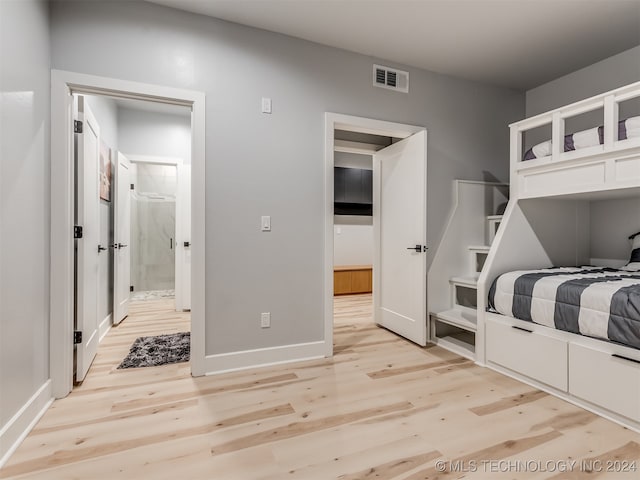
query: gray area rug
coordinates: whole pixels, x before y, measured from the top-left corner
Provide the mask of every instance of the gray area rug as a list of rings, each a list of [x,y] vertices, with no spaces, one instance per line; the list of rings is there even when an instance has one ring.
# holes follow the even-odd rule
[[[190,332],[180,332],[182,333],[154,336],[140,337],[135,340],[131,347],[128,355],[117,368],[119,369],[143,367],[157,366],[174,363],[187,362],[190,358]]]

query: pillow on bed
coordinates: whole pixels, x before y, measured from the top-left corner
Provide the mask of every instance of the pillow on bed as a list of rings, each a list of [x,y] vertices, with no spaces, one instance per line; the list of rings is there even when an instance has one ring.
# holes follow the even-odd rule
[[[631,138],[640,137],[640,116],[635,116],[627,119],[622,123],[619,129],[619,140]]]
[[[551,155],[552,142],[550,140],[542,142],[534,146],[525,152],[523,159],[523,161],[539,158],[545,157]]]
[[[640,235],[636,235],[633,240],[631,256],[630,261],[625,267],[621,267],[625,270],[634,271],[640,271]]]
[[[604,130],[603,126],[597,127],[565,135],[564,140],[564,152],[566,152],[589,147],[604,143]],[[636,116],[618,121],[618,140],[624,140],[632,138],[640,137],[640,116]],[[523,157],[524,161],[545,157],[551,155],[552,144],[549,140],[538,144],[526,151]]]

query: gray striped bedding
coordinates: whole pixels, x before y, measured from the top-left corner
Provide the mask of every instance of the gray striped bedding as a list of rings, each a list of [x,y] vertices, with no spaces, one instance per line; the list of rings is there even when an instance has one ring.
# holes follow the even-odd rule
[[[534,270],[509,272],[498,277],[492,284],[489,294],[489,311],[495,312],[558,329],[615,342],[640,349],[640,271],[594,267],[562,267]]]

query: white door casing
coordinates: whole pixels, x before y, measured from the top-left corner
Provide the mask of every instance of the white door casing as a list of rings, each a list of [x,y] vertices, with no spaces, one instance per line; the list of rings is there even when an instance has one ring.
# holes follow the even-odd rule
[[[130,263],[131,249],[131,205],[130,174],[131,166],[129,160],[122,153],[117,152],[117,165],[115,169],[114,204],[114,293],[113,298],[114,324],[118,324],[128,315],[131,281],[130,277],[131,267]]]
[[[191,183],[191,164],[177,164],[178,174],[178,195],[176,199],[176,205],[177,209],[176,213],[177,227],[176,234],[177,240],[176,251],[177,255],[176,262],[176,297],[180,299],[176,306],[178,310],[191,310],[191,191],[190,187]]]
[[[192,108],[192,152],[191,157],[192,173],[192,233],[191,330],[191,373],[195,376],[204,375],[207,371],[205,344],[205,245],[206,218],[205,213],[206,187],[205,140],[206,124],[205,113],[206,95],[202,92],[67,71],[51,69],[51,262],[50,277],[51,289],[50,302],[49,357],[52,394],[57,398],[64,398],[73,388],[73,364],[75,348],[73,344],[74,314],[74,240],[73,236],[75,192],[74,184],[75,172],[73,123],[74,115],[72,99],[74,93],[100,94],[153,101],[158,103],[183,105]]]
[[[374,171],[373,175],[374,187],[373,212],[374,234],[374,322],[422,346],[427,344],[427,326],[426,307],[427,303],[426,208],[426,154],[427,142],[426,131],[422,130],[376,153],[373,157]]]
[[[349,145],[346,150],[340,149],[335,138],[335,130],[343,130],[359,133],[371,134],[400,139],[404,139],[423,131],[427,140],[425,127],[336,113],[325,112],[325,168],[324,172],[325,180],[324,262],[324,303],[323,307],[324,319],[324,348],[325,356],[329,357],[333,355],[334,289],[333,279],[334,253],[334,152],[339,151],[353,152],[353,145]],[[362,144],[362,148],[357,148],[357,153],[372,155],[378,150],[370,145]],[[375,305],[377,283],[381,279],[374,270],[373,295]],[[374,182],[374,203],[377,196]],[[424,160],[426,163],[426,147]],[[374,214],[376,209],[374,204]]]
[[[77,134],[76,197],[76,225],[83,226],[82,238],[76,239],[76,260],[77,276],[76,285],[77,305],[76,330],[82,331],[82,342],[76,345],[76,381],[82,382],[97,352],[99,337],[99,326],[97,302],[98,296],[98,263],[100,233],[99,198],[99,178],[98,174],[100,139],[99,127],[84,98],[79,95],[77,115],[83,126],[83,132]]]
[[[192,247],[191,243],[192,233],[191,223],[192,213],[191,164],[185,164],[181,158],[172,157],[139,155],[130,153],[125,156],[135,165],[140,164],[171,165],[176,167],[177,177],[177,185],[175,211],[175,241],[174,245],[175,251],[175,307],[177,311],[191,310],[191,278],[192,272],[191,257]]]

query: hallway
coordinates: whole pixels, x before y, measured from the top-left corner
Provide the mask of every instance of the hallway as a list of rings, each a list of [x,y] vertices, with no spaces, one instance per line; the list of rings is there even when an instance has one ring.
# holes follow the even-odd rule
[[[174,307],[175,301],[173,297],[159,299],[131,301],[129,309],[129,316],[122,321],[118,326],[112,327],[99,345],[98,353],[83,384],[75,387],[73,393],[80,392],[94,388],[98,385],[112,385],[114,378],[126,371],[117,369],[118,365],[126,356],[132,344],[138,337],[159,335],[190,331],[190,312],[175,312]],[[188,362],[173,366],[178,370],[184,370],[188,376],[189,372]],[[128,377],[122,381],[130,382],[132,378]],[[141,375],[145,375],[145,369],[141,369]]]

